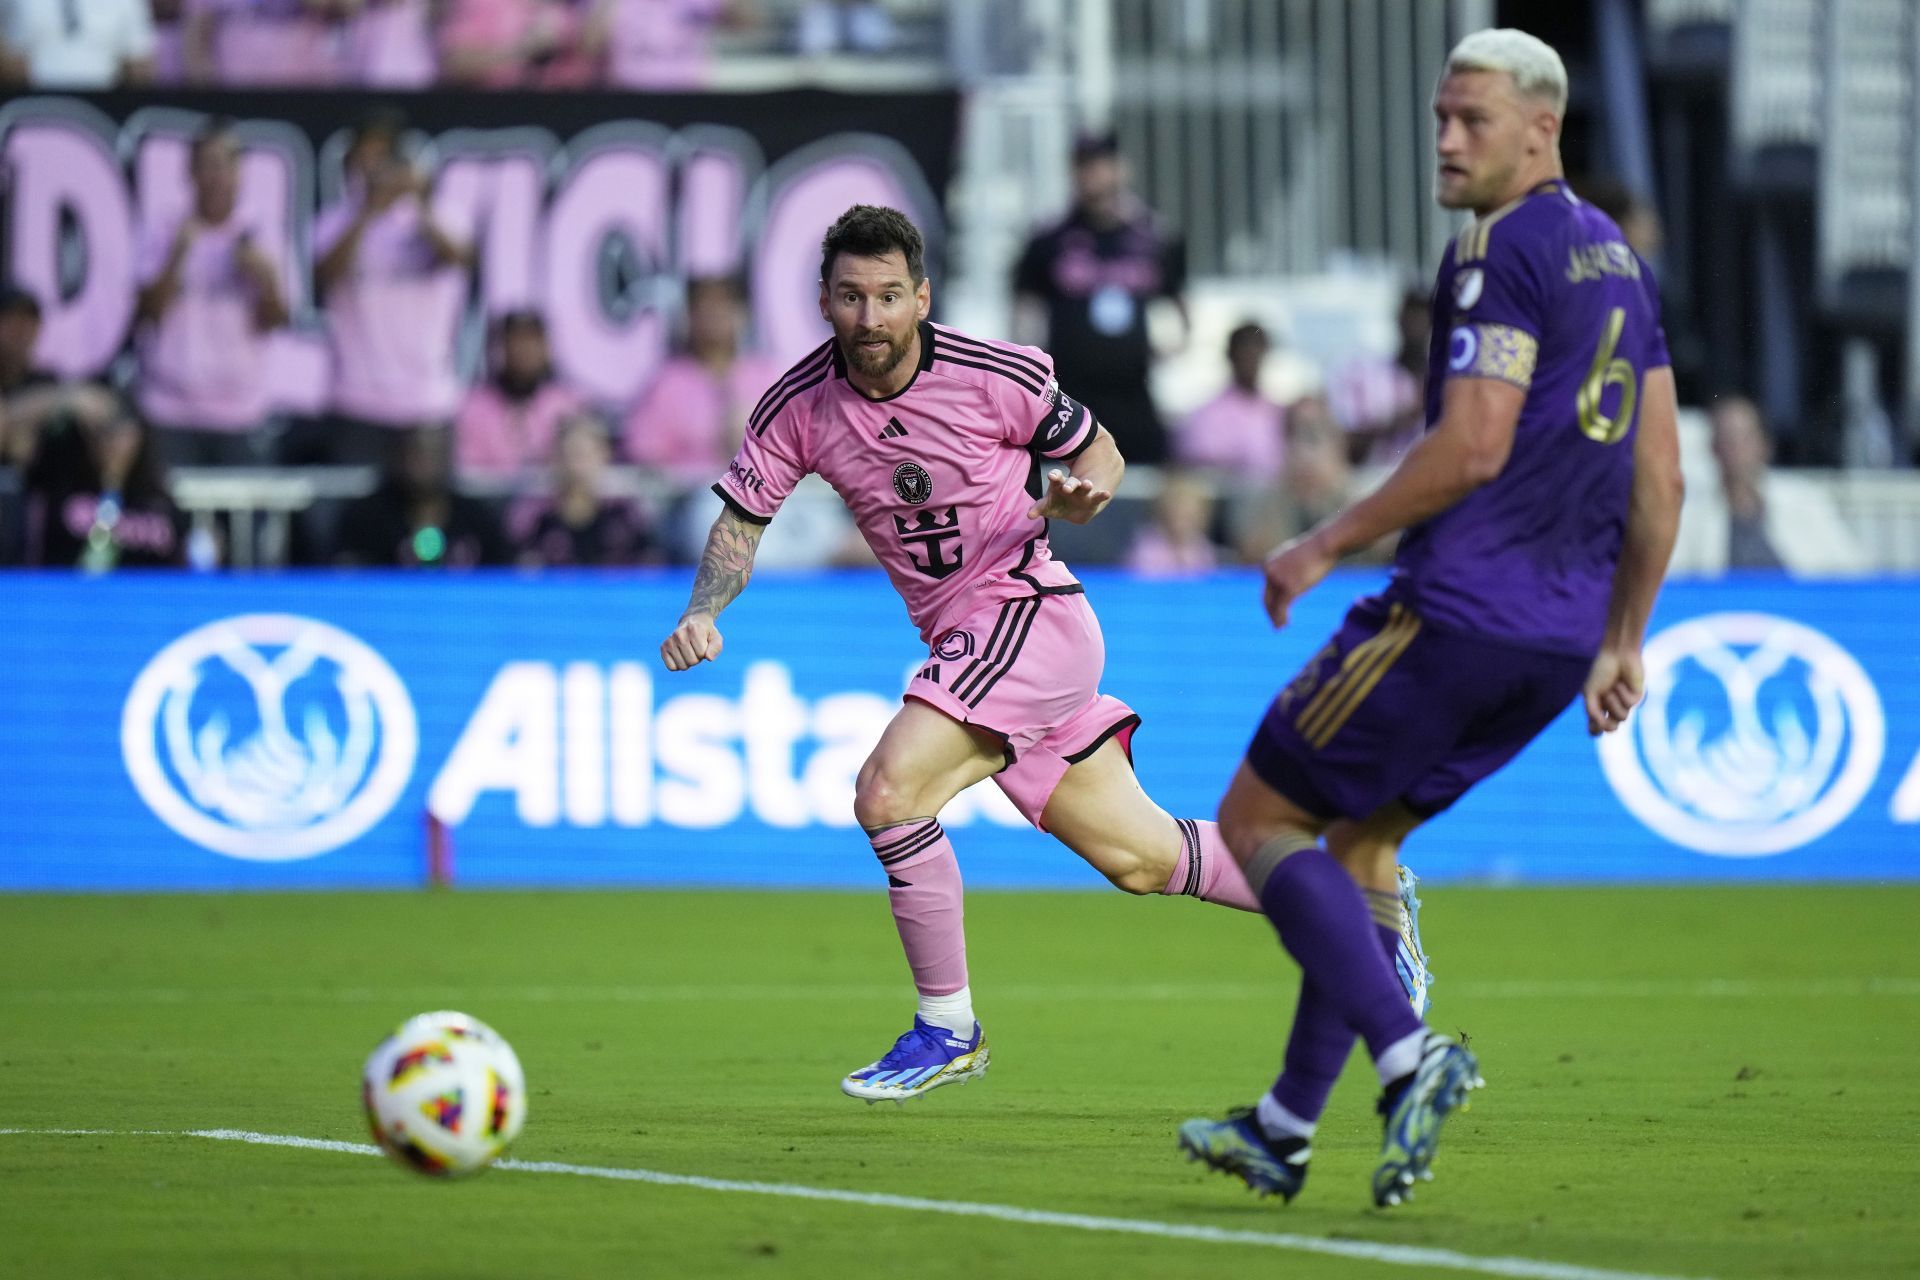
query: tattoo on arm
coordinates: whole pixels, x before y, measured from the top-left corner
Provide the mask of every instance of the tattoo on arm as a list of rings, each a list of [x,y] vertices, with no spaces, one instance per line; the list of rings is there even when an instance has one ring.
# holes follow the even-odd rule
[[[715,618],[744,589],[751,574],[753,560],[765,526],[744,520],[729,508],[721,513],[712,526],[698,570],[688,605],[682,617],[701,612]]]

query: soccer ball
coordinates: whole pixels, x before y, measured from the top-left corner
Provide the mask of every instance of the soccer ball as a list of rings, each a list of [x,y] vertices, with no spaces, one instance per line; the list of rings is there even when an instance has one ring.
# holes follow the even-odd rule
[[[526,1098],[523,1073],[515,1052],[497,1032],[477,1019],[456,1011],[419,1014],[403,1024],[371,1052],[363,1072],[363,1099],[372,1132],[382,1151],[402,1166],[432,1177],[459,1177],[478,1172],[496,1160],[519,1133],[525,1120]]]

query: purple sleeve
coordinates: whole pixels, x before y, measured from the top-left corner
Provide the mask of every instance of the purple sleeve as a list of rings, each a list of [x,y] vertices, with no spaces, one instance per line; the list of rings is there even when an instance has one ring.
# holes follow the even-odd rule
[[[1457,265],[1453,281],[1454,325],[1447,338],[1447,376],[1495,378],[1527,390],[1531,385],[1548,308],[1547,290],[1538,269],[1515,232],[1496,238],[1490,225],[1479,243],[1479,251]]]
[[[1656,322],[1652,334],[1648,337],[1641,367],[1642,371],[1671,366],[1671,359],[1664,329],[1662,299],[1658,284],[1650,267],[1641,258],[1640,263],[1641,272],[1640,278],[1646,291],[1650,311]]]

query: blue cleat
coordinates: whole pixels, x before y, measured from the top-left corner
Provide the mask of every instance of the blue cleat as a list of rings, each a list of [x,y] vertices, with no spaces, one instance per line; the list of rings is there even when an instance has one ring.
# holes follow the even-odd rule
[[[1386,1208],[1411,1199],[1415,1180],[1431,1180],[1431,1170],[1443,1121],[1452,1111],[1468,1109],[1467,1093],[1483,1085],[1476,1058],[1463,1046],[1443,1036],[1429,1034],[1417,1069],[1390,1087],[1377,1106],[1384,1119],[1382,1157],[1372,1180],[1375,1205]]]
[[[1400,896],[1407,925],[1395,950],[1394,969],[1414,1011],[1424,1022],[1431,1008],[1430,988],[1434,980],[1421,942],[1419,930],[1419,910],[1421,903],[1416,893],[1419,878],[1402,864],[1397,869]]]
[[[916,1015],[912,1028],[898,1038],[891,1050],[879,1060],[846,1076],[841,1083],[843,1093],[870,1103],[886,1100],[902,1103],[943,1085],[965,1082],[984,1075],[989,1063],[989,1049],[979,1022],[975,1022],[971,1038],[964,1040],[946,1029],[929,1024]]]
[[[1266,1139],[1251,1107],[1233,1111],[1223,1120],[1191,1119],[1179,1126],[1178,1142],[1190,1161],[1201,1160],[1212,1169],[1237,1177],[1261,1197],[1277,1194],[1289,1203],[1305,1185],[1311,1151],[1306,1138],[1290,1138],[1275,1142]]]

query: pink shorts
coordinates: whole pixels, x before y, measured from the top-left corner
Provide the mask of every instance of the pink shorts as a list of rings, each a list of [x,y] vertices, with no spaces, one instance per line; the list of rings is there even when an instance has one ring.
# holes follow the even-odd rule
[[[1140,718],[1126,704],[1097,690],[1104,665],[1104,640],[1097,620],[1083,593],[1030,596],[984,606],[937,639],[922,670],[910,682],[905,695],[1004,740],[1009,762],[993,779],[1024,816],[1044,832],[1044,808],[1067,769],[1116,736],[1131,761],[1130,740]]]

